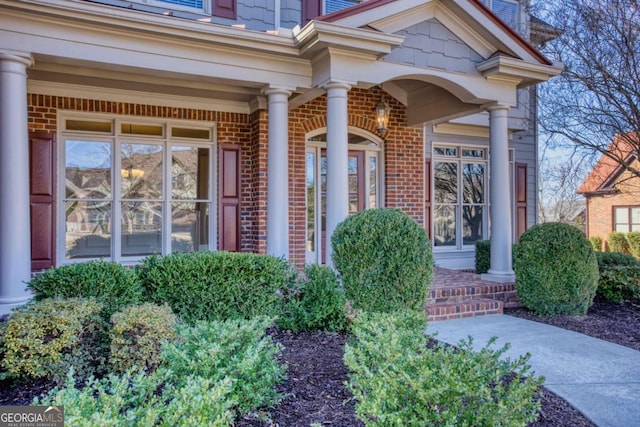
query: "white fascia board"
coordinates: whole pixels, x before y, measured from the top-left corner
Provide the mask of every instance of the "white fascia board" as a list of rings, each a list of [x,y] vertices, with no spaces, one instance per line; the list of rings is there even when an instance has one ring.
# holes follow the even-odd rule
[[[154,93],[125,90],[61,83],[47,82],[29,79],[27,86],[28,93],[43,95],[84,98],[88,97],[93,100],[129,103],[138,103],[142,101],[146,104],[159,106],[208,110],[235,113],[250,114],[249,104],[245,102],[238,102],[172,95],[165,95]]]
[[[291,57],[249,50],[238,47],[221,46],[217,44],[131,30],[114,29],[110,27],[80,25],[62,18],[56,19],[20,14],[5,13],[0,15],[0,49],[18,49],[32,53],[37,58],[38,54],[55,59],[62,63],[89,63],[94,68],[119,69],[144,74],[171,73],[245,82],[252,85],[272,84],[287,87],[309,87],[311,80],[311,66],[307,60]]]
[[[476,68],[489,80],[493,79],[518,81],[518,85],[521,87],[545,81],[552,77],[561,73],[563,70],[562,64],[555,64],[552,66],[536,63],[532,63],[521,60],[500,55],[498,55],[478,64]]]
[[[339,47],[346,51],[350,51],[355,54],[366,55],[373,59],[378,58],[390,53],[392,49],[403,44],[404,37],[360,28],[355,28],[319,21],[311,21],[295,34],[296,44],[302,57],[310,59],[330,46]]]
[[[293,56],[297,55],[292,37],[268,32],[262,32],[207,22],[185,19],[82,1],[56,0],[22,0],[18,2],[11,0],[0,0],[0,8],[9,10],[22,11],[29,14],[33,18],[40,16],[44,21],[56,17],[85,26],[88,24],[103,27],[110,27],[114,31],[131,30],[137,33],[147,33],[174,39],[183,38],[194,41],[198,40],[211,43],[265,51],[271,53],[278,53]]]

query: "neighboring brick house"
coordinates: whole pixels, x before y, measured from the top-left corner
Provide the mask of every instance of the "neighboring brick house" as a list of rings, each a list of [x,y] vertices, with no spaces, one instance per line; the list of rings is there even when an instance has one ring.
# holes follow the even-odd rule
[[[517,234],[536,222],[536,123],[528,88],[561,72],[529,43],[529,17],[525,0],[340,0],[0,0],[0,302],[0,312],[29,299],[23,284],[34,270],[98,257],[132,265],[147,255],[179,251],[222,250],[256,252],[286,257],[299,266],[313,262],[330,262],[329,238],[336,225],[351,213],[371,207],[400,208],[425,227],[433,241],[436,263],[455,268],[472,267],[475,240],[488,238],[491,221],[492,259],[491,279],[512,281],[511,244]],[[376,106],[382,118],[389,123],[378,125]]]
[[[588,237],[596,236],[602,238],[605,244],[610,233],[614,231],[623,232],[640,231],[640,178],[625,168],[616,160],[603,154],[593,169],[579,188],[577,192],[586,198],[586,232]],[[608,149],[616,159],[622,159],[636,169],[640,171],[640,164],[637,151],[632,148],[625,138],[618,136],[610,145]]]

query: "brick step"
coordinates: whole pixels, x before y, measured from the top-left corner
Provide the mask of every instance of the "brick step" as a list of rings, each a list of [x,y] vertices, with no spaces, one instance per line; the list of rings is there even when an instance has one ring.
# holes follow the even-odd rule
[[[506,303],[512,301],[516,295],[515,284],[511,283],[501,283],[480,282],[476,283],[441,286],[436,286],[431,288],[428,302],[440,302],[450,300],[463,301],[470,298],[487,298],[500,300]]]
[[[502,301],[484,298],[477,298],[461,301],[454,301],[448,300],[435,303],[428,303],[425,309],[428,317],[428,321],[436,321],[495,314],[502,314],[504,305]]]

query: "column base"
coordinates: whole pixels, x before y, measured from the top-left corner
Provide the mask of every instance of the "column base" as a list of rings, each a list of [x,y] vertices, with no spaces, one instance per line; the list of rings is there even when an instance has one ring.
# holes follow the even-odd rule
[[[486,273],[481,275],[481,279],[487,281],[499,283],[515,283],[516,279],[514,271],[496,271],[490,270]]]
[[[3,317],[11,313],[12,310],[21,306],[25,304],[31,300],[32,296],[28,295],[27,296],[16,298],[0,298],[0,317]]]

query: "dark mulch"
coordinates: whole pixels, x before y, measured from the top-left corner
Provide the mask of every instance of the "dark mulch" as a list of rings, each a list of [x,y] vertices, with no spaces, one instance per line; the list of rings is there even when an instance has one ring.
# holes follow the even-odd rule
[[[504,313],[510,315],[551,325],[574,331],[634,349],[640,351],[640,300],[623,303],[610,302],[596,297],[593,305],[589,309],[586,316],[575,316],[559,315],[551,317],[543,317],[537,316],[525,308],[513,308],[505,309]]]
[[[314,423],[324,426],[346,427],[363,426],[355,417],[353,398],[343,385],[349,376],[343,361],[344,345],[347,340],[345,335],[319,332],[294,334],[283,331],[272,331],[273,338],[284,346],[280,361],[288,364],[288,378],[278,389],[286,396],[282,403],[272,410],[250,414],[235,424],[240,427],[307,427]],[[557,316],[549,318],[541,318],[522,308],[504,310],[508,314],[565,328],[640,350],[640,301],[619,304],[596,300],[586,316]],[[592,423],[562,399],[543,388],[540,416],[537,422],[530,425],[536,427],[593,427]],[[20,385],[0,380],[0,405],[25,405],[30,403],[32,398],[48,390],[51,386],[45,382],[34,382]]]

